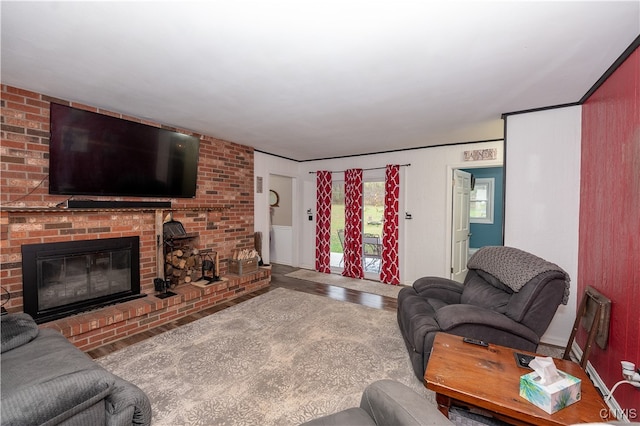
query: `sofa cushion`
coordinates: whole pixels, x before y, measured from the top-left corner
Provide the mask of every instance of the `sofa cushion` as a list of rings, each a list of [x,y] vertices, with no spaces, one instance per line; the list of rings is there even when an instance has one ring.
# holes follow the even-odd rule
[[[514,291],[503,283],[500,280],[489,273],[481,270],[473,270],[478,276],[496,288],[505,292],[511,295]]]
[[[32,317],[24,313],[16,313],[1,316],[1,353],[10,350],[27,343],[34,339],[39,334],[39,329]]]
[[[460,303],[465,304],[473,305],[492,310],[499,313],[505,313],[507,305],[511,297],[511,293],[492,285],[486,281],[479,275],[475,275],[466,281]]]
[[[514,294],[507,306],[505,314],[515,321],[520,322],[531,328],[541,335],[546,329],[565,293],[565,282],[563,274],[556,271],[548,271],[542,273],[530,281],[532,285],[528,285],[519,292]]]

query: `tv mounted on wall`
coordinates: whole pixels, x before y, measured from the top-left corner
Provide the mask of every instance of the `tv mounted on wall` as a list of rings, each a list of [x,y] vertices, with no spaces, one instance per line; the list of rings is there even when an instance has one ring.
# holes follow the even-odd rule
[[[65,195],[113,196],[165,197],[190,198],[195,196],[196,188],[199,139],[193,136],[58,104],[52,103],[50,111],[50,148],[49,193]]]

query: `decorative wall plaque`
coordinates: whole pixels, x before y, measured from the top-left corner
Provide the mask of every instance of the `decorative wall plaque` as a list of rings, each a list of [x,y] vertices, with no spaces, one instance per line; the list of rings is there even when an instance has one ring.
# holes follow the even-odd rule
[[[497,148],[492,148],[490,149],[474,150],[464,151],[464,161],[470,161],[491,160],[497,160]]]

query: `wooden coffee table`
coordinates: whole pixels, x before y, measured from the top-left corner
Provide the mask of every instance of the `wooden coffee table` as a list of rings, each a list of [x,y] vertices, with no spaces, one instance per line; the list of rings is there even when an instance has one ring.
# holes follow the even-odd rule
[[[519,395],[519,377],[532,371],[516,365],[514,352],[534,354],[492,344],[486,347],[463,343],[462,337],[442,333],[438,333],[435,338],[431,354],[424,377],[424,383],[427,388],[436,392],[436,401],[441,412],[447,416],[452,405],[470,409],[474,412],[490,416],[515,425],[564,425],[615,420],[610,414],[609,409],[587,375],[577,363],[560,359],[554,359],[557,368],[581,379],[581,400],[553,414],[548,414]]]

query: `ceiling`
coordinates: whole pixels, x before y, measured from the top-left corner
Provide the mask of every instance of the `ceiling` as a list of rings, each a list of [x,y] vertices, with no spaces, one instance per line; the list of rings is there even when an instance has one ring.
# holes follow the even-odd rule
[[[640,33],[640,0],[623,2],[601,1],[305,1],[300,0],[251,2],[230,0],[194,2],[1,2],[1,83],[174,126],[253,147],[261,151],[296,160],[329,158],[453,143],[499,139],[503,137],[501,114],[579,101]]]

